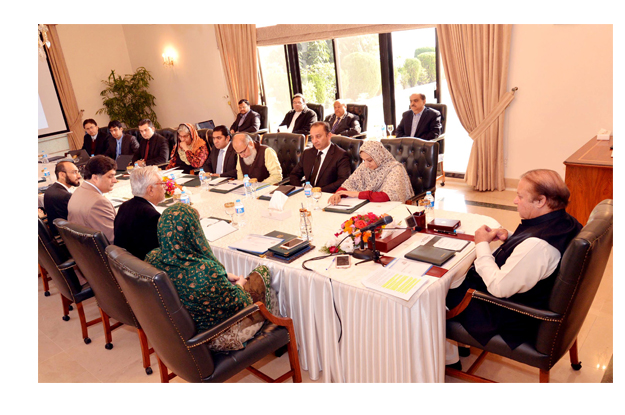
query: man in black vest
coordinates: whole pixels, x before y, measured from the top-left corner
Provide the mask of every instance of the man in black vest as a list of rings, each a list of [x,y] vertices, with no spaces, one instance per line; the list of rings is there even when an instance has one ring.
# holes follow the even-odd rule
[[[276,184],[282,180],[282,169],[276,153],[271,147],[265,146],[255,141],[246,133],[241,133],[234,135],[231,145],[238,155],[236,168],[238,180],[243,180],[245,173],[250,178],[256,178],[259,183]]]
[[[546,308],[555,277],[558,271],[561,258],[568,244],[581,231],[582,225],[565,211],[569,200],[570,192],[561,178],[554,170],[531,170],[521,176],[517,189],[517,196],[514,201],[522,221],[513,234],[502,228],[493,230],[484,225],[475,232],[476,259],[463,281],[453,282],[445,302],[450,310],[460,303],[468,289],[472,288],[481,291],[486,291],[497,297],[506,298],[518,303],[537,308]],[[466,309],[455,317],[477,341],[484,345],[496,334],[500,334],[511,349],[517,348],[528,335],[537,333],[537,321],[529,317],[491,305],[483,301],[471,301]],[[491,253],[489,242],[504,241],[502,245]]]
[[[156,209],[155,205],[164,200],[165,196],[164,183],[156,165],[142,168],[134,169],[130,176],[130,182],[133,198],[125,202],[120,206],[114,222],[114,236],[115,244],[125,249],[142,260],[153,249],[158,247],[157,224],[161,214]]]
[[[44,194],[44,208],[46,211],[49,227],[53,235],[58,235],[58,231],[52,222],[57,218],[61,218],[67,220],[68,214],[68,204],[71,197],[70,188],[80,186],[80,180],[81,176],[79,170],[72,162],[66,161],[60,161],[55,168],[55,173],[57,181],[48,188]]]

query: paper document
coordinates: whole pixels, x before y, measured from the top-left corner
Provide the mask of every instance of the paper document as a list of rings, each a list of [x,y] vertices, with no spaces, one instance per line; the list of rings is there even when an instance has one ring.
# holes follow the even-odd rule
[[[246,251],[258,254],[263,254],[270,248],[284,241],[284,239],[265,236],[263,235],[249,234],[244,238],[229,246],[229,248],[234,249]]]
[[[469,242],[469,241],[458,239],[443,237],[441,237],[433,246],[438,248],[455,251],[461,251]]]
[[[433,265],[426,263],[421,263],[406,259],[402,258],[397,258],[384,268],[386,269],[390,269],[397,272],[408,273],[415,275],[424,275]]]
[[[375,214],[379,216],[390,211],[400,204],[400,202],[389,201],[387,202],[377,202],[373,203],[371,202],[365,205],[359,209],[354,213],[358,214],[362,214],[370,212]],[[344,199],[340,203],[342,204]]]
[[[182,185],[190,181],[195,179],[195,177],[186,178],[188,177],[186,177],[184,178],[180,177],[182,178],[177,178],[176,181],[177,184]]]
[[[239,186],[243,185],[243,181],[235,180],[226,182],[220,184],[213,189],[217,190],[230,191]]]
[[[203,230],[206,237],[209,242],[212,242],[221,238],[231,233],[236,231],[237,229],[228,223],[224,221],[213,218],[205,218],[200,221]]]
[[[373,272],[363,279],[362,282],[365,287],[400,298],[406,301],[410,300],[413,295],[418,291],[432,283],[435,279],[429,276],[421,275],[411,272],[402,272],[392,269],[384,268],[384,269]]]
[[[363,202],[364,201],[358,198],[349,197],[345,197],[347,198],[342,198],[339,203],[340,204],[325,206],[336,210],[349,210],[353,208],[357,205]]]
[[[226,182],[231,179],[227,177],[212,177],[209,184],[207,185],[212,186],[216,186],[224,182]]]

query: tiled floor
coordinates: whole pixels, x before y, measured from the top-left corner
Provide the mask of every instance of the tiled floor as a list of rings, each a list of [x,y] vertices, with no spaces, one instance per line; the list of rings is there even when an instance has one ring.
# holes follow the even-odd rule
[[[143,370],[138,337],[134,330],[123,326],[113,332],[113,350],[104,349],[104,337],[101,323],[89,328],[91,344],[85,345],[80,334],[80,324],[76,310],[70,312],[71,319],[66,322],[61,319],[62,314],[61,301],[57,290],[51,281],[51,296],[45,298],[42,283],[39,279],[38,308],[38,378],[41,383],[75,382],[80,383],[103,382],[160,382],[156,358],[152,356],[153,375],[147,376]],[[551,371],[551,383],[596,383],[600,382],[613,354],[613,287],[612,256],[610,258],[606,271],[592,306],[578,337],[579,356],[584,365],[581,371],[572,371],[567,357],[562,358]],[[446,187],[439,187],[436,193],[438,208],[480,214],[493,217],[506,229],[514,230],[520,221],[516,211],[500,209],[496,205],[513,206],[514,191],[482,193],[474,191],[458,180],[447,179]],[[538,382],[538,370],[500,357],[490,355],[475,374],[501,382]],[[278,358],[270,355],[254,366],[274,378],[288,369],[288,355]],[[90,299],[84,303],[87,319],[97,318],[99,314],[95,299]],[[232,378],[229,382],[262,382],[257,378],[245,371]],[[478,356],[474,350],[470,356],[461,360],[466,369]],[[303,382],[312,382],[306,371],[302,371]],[[447,377],[446,382],[461,382],[456,379]],[[172,382],[185,382],[176,377]]]

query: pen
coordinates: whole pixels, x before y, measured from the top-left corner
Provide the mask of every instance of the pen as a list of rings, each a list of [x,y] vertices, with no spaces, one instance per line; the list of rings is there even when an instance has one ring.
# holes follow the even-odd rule
[[[330,268],[335,261],[336,257],[334,257],[332,261],[328,267],[327,266],[326,271]]]

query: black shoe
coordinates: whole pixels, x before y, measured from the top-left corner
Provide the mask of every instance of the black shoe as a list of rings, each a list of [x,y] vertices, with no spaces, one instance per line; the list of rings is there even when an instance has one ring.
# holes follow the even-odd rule
[[[470,356],[470,347],[466,347],[458,346],[458,350],[460,358],[461,357],[466,357]]]
[[[455,369],[459,371],[462,371],[462,365],[460,360],[458,360],[458,362],[451,364],[446,365],[447,368],[450,368]]]

